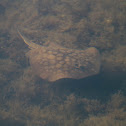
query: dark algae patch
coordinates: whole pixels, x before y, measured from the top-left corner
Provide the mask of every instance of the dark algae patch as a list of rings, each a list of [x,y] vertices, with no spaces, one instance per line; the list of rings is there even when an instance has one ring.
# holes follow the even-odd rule
[[[6,14],[5,13],[6,8],[1,4],[0,5],[0,15]]]
[[[122,0],[59,0],[5,0],[0,2],[0,126],[12,126],[10,125],[19,126],[126,126],[126,28],[126,2]],[[91,60],[90,55],[86,55],[88,61],[84,60],[80,52],[83,50],[87,50],[94,47],[100,53],[100,68],[95,75],[92,71],[92,76],[87,76],[81,78],[80,72],[83,73],[87,71],[86,76],[88,73],[94,64],[98,64],[96,60]],[[70,73],[71,78],[66,78],[69,76],[62,76],[65,70],[67,74]],[[26,37],[30,43],[25,43],[22,38]],[[53,77],[57,81],[49,82],[49,78]],[[21,30],[22,37],[18,33],[17,29]],[[40,61],[38,66],[36,70],[36,61]],[[34,51],[35,45],[38,45]],[[65,54],[63,50],[63,49],[65,49]],[[86,63],[87,61],[87,65],[83,65]],[[77,75],[74,78],[73,75]]]

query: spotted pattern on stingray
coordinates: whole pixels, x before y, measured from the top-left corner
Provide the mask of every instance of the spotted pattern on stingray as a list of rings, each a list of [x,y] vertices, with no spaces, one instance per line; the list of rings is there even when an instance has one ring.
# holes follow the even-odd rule
[[[63,78],[68,78],[79,79],[87,77],[99,73],[100,67],[100,56],[99,52],[96,48],[92,47],[89,48],[85,50],[80,50],[65,48],[56,44],[52,43],[48,46],[42,46],[34,43],[30,41],[25,37],[18,31],[19,34],[26,44],[29,46],[30,50],[28,51],[26,55],[29,57],[30,63],[31,66],[34,73],[43,79],[47,80],[52,82]]]

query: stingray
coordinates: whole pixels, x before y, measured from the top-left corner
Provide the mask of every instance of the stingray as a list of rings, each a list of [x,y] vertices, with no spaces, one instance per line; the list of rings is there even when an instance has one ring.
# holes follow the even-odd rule
[[[18,31],[19,34],[24,41],[29,47],[30,49],[26,54],[26,56],[28,56],[32,70],[33,70],[33,72],[41,78],[48,81],[53,82],[60,79],[64,78],[68,78],[79,79],[87,77],[93,75],[98,74],[100,70],[100,55],[98,50],[94,47],[90,47],[84,50],[76,49],[71,49],[63,47],[54,43],[50,43],[48,46],[44,46],[36,44],[31,41],[30,41],[25,37],[23,36],[21,32]]]

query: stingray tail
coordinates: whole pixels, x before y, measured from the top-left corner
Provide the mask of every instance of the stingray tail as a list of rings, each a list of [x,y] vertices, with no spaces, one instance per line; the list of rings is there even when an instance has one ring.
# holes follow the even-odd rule
[[[39,48],[40,48],[40,45],[36,44],[28,39],[29,38],[24,37],[22,33],[17,29],[18,33],[23,40],[29,47],[30,49]]]

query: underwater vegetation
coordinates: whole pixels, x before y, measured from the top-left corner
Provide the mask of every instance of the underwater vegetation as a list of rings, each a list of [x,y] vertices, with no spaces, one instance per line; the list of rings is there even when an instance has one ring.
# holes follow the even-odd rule
[[[41,126],[41,125],[45,126],[49,125],[50,126],[59,126],[57,125],[64,126],[70,126],[68,125],[77,126],[105,126],[124,126],[126,123],[126,110],[125,112],[126,106],[126,97],[120,92],[117,93],[112,95],[110,99],[105,103],[101,103],[101,102],[97,100],[93,100],[85,98],[81,98],[76,96],[73,94],[68,95],[64,100],[58,101],[52,100],[53,102],[45,106],[42,106],[42,104],[37,105],[31,104],[27,104],[27,102],[21,101],[17,99],[13,100],[10,100],[5,104],[6,108],[1,107],[0,112],[1,118],[4,119],[8,119],[8,118],[16,121],[21,122],[28,126],[35,126],[33,125]]]
[[[10,122],[10,125],[27,126],[94,126],[126,126],[126,50],[126,29],[125,31],[126,23],[126,1],[120,0],[57,0],[15,0],[5,0],[0,2],[0,125],[9,125],[4,122]],[[19,36],[17,32],[17,28],[21,29],[28,39],[33,41],[35,43],[43,46],[47,46],[52,42],[72,50],[83,50],[91,47],[95,47],[100,51],[101,57],[101,70],[99,75],[79,80],[71,80],[63,79],[54,83],[50,83],[36,76],[32,70],[28,60],[25,54],[29,51],[28,47]]]

